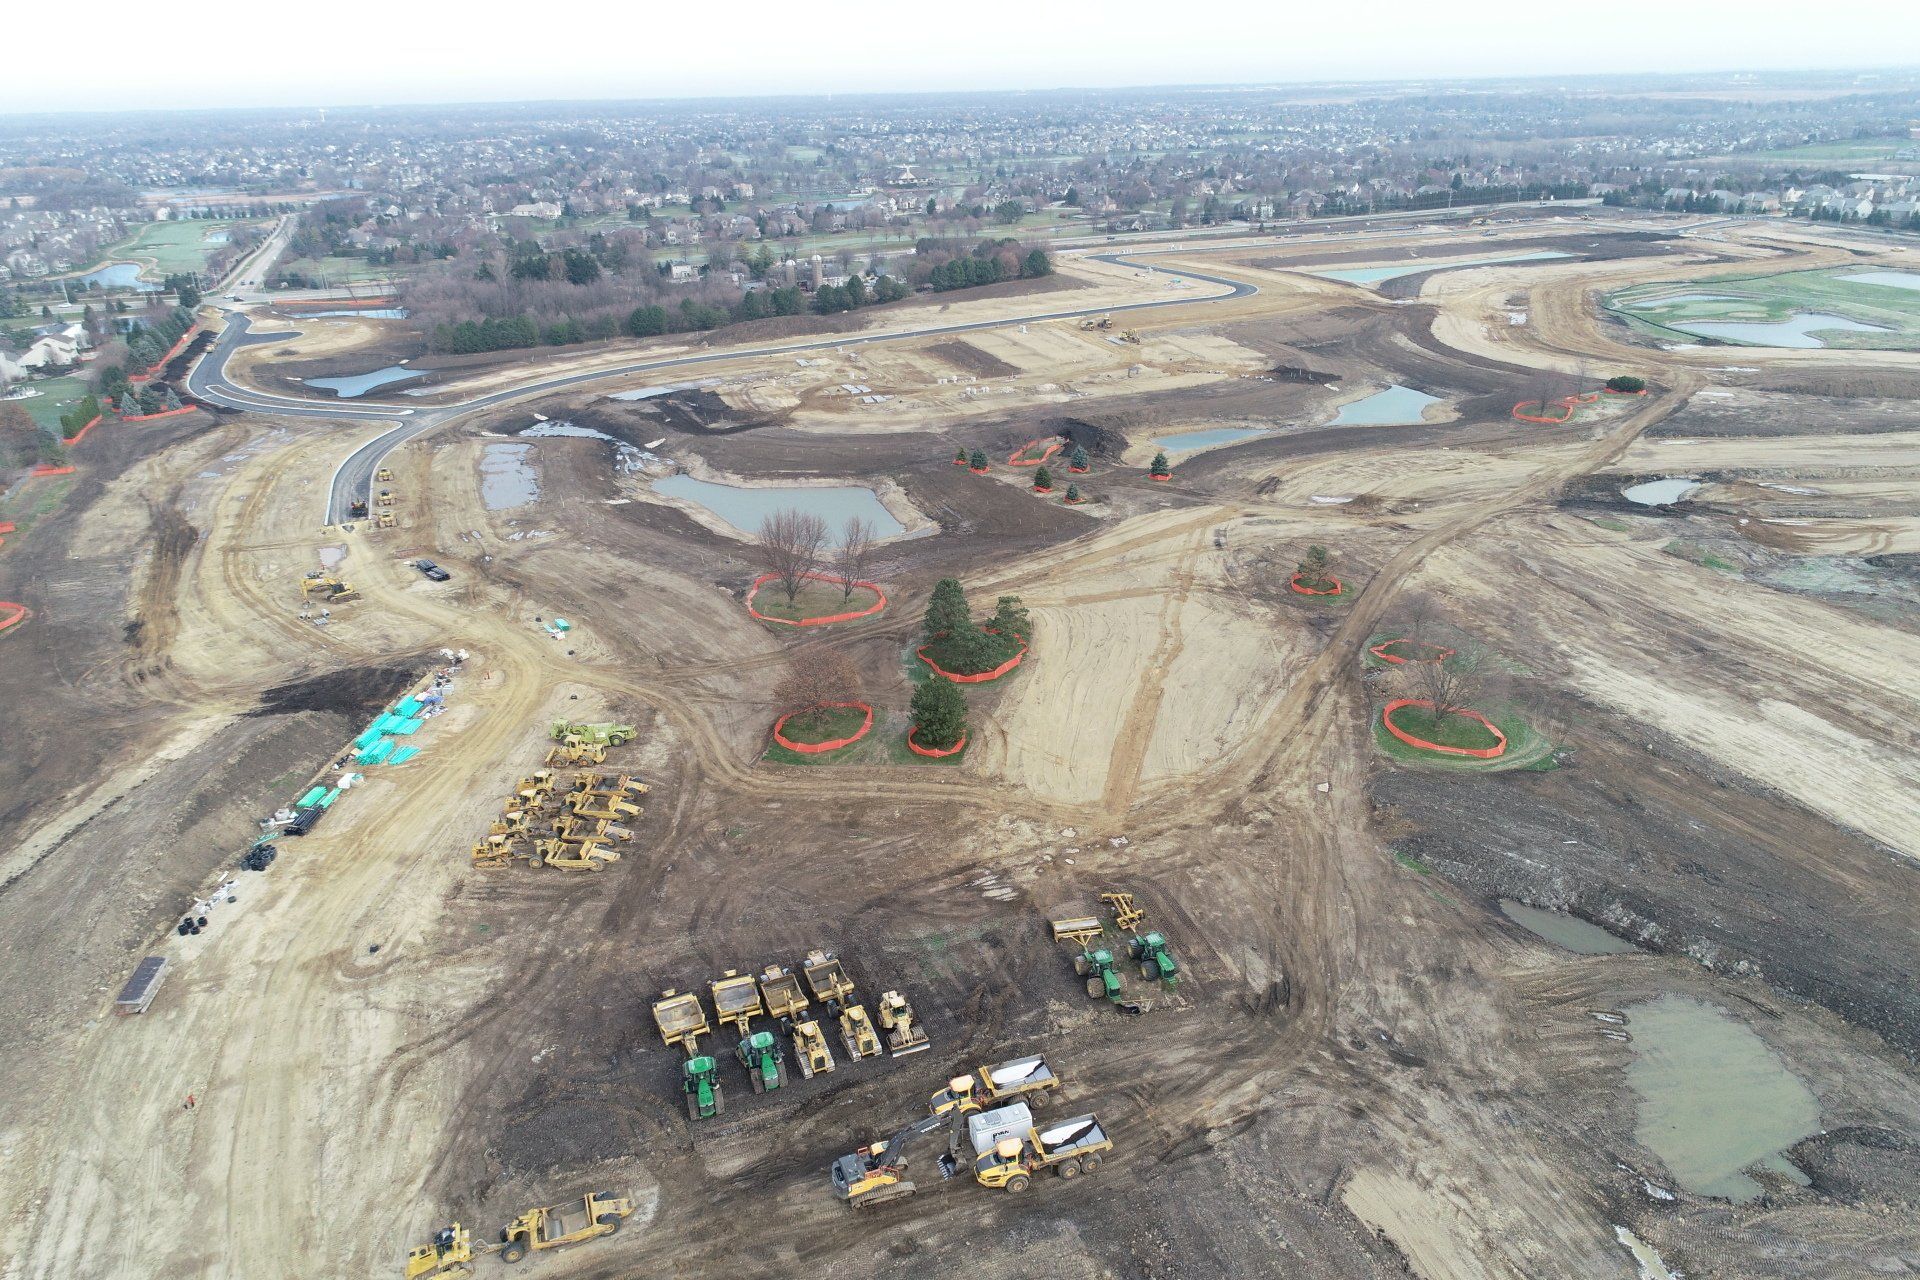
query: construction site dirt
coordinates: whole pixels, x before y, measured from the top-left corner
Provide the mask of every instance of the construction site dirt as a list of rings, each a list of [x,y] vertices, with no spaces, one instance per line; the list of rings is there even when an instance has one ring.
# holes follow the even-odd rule
[[[1911,576],[1867,561],[1920,551],[1920,432],[1901,425],[1898,392],[1849,400],[1807,386],[1920,372],[1920,354],[1662,348],[1622,339],[1595,299],[1632,283],[1859,260],[1833,232],[1597,216],[1432,232],[1388,226],[1333,248],[1272,237],[1157,245],[1137,261],[1255,284],[1247,296],[1063,253],[1059,274],[1097,307],[1184,296],[1106,329],[1037,318],[1069,292],[902,303],[867,321],[897,340],[611,378],[449,419],[384,457],[393,525],[325,526],[328,476],[375,427],[248,414],[98,430],[57,506],[0,549],[0,595],[34,611],[0,638],[12,768],[0,783],[0,1010],[13,1035],[0,1243],[9,1277],[382,1275],[451,1220],[486,1234],[526,1209],[608,1189],[636,1204],[621,1233],[522,1264],[534,1276],[890,1274],[962,1258],[978,1276],[1617,1277],[1642,1275],[1622,1228],[1687,1276],[1833,1278],[1920,1268],[1920,1009],[1906,979],[1920,959],[1920,754]],[[844,652],[880,727],[905,725],[930,594],[954,576],[981,616],[1012,594],[1032,613],[1028,658],[998,681],[965,686],[969,744],[957,764],[896,754],[782,765],[765,755],[794,653]],[[699,1039],[726,1091],[723,1113],[689,1119],[680,1049],[661,1043],[653,1000],[832,950],[870,1011],[888,989],[910,999],[931,1051],[853,1061],[753,1092],[724,1026]],[[1010,1194],[939,1176],[936,1137],[914,1157],[915,1198],[856,1212],[836,1197],[828,1166],[921,1115],[954,1074],[1041,1053],[1065,1081],[1051,1116],[1097,1112],[1114,1146],[1098,1173]],[[1712,1008],[1753,1034],[1817,1104],[1818,1126],[1744,1169],[1760,1191],[1742,1200],[1695,1189],[1648,1137],[1638,1009],[1669,996]],[[754,621],[743,598],[763,568],[748,530],[652,487],[671,473],[735,487],[867,489],[901,525],[864,570],[889,601],[878,616],[801,631]],[[553,746],[553,721],[633,725],[595,770],[645,780],[617,860],[590,875],[468,856]],[[196,936],[172,927],[367,724],[449,659],[468,653],[406,764],[375,764]],[[1476,657],[1472,701],[1510,736],[1511,756],[1468,763],[1420,756],[1376,729],[1385,701],[1418,694],[1420,673],[1366,656],[1382,638],[1410,636]],[[1180,957],[1171,984],[1122,965],[1123,1002],[1092,998],[1048,921],[1100,912],[1106,891],[1131,891]],[[615,353],[584,348],[447,371],[432,400],[449,407],[508,378],[609,368]],[[276,362],[382,358],[372,321],[365,345],[313,336],[250,348],[228,377],[273,391]],[[1039,493],[1011,451],[1058,434],[1089,451],[1082,507]],[[1300,273],[1299,265],[1389,266],[1435,259],[1573,254],[1427,271],[1405,295]],[[1513,922],[1500,899],[1577,916],[1635,949],[1582,955]],[[1584,395],[1617,374],[1646,378],[1649,394],[1584,400],[1563,427],[1512,418],[1551,378]],[[1390,386],[1435,396],[1412,421],[1335,424],[1342,408]],[[117,986],[148,953],[175,965],[146,1014],[108,1018]],[[504,446],[535,480],[513,503],[488,502],[481,467]],[[1621,496],[1639,479],[1695,477],[1705,486],[1671,510]],[[1345,589],[1323,600],[1288,587],[1316,543]],[[1161,481],[1147,473],[1166,436],[1214,432]],[[353,587],[323,620],[300,584],[320,571]],[[538,416],[608,436],[532,432]]]

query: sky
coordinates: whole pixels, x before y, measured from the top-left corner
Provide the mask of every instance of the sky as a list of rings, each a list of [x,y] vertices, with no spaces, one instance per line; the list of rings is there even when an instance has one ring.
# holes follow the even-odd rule
[[[1109,0],[1093,3],[993,0],[937,5],[898,0],[734,0],[715,9],[645,0],[460,0],[337,0],[181,7],[140,0],[93,0],[83,20],[104,38],[85,55],[68,56],[59,38],[0,49],[0,112],[237,107],[1025,89],[1606,73],[1873,67],[1920,61],[1920,6],[1913,0],[1844,0],[1820,5],[1774,0],[1620,0],[1577,6],[1554,0],[1385,0],[1340,4],[1255,0]]]

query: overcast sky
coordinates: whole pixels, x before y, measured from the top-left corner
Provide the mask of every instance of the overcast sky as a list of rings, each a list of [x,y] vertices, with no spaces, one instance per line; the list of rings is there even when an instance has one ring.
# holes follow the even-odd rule
[[[939,5],[899,0],[741,0],[709,6],[648,0],[433,0],[331,0],[176,6],[149,0],[97,0],[78,9],[39,12],[30,36],[17,26],[0,55],[0,112],[137,108],[346,105],[433,102],[1001,89],[1608,72],[1863,67],[1920,60],[1920,5],[1913,0],[1844,0],[1792,4],[1768,0],[1623,0],[1573,6],[1557,0],[1369,0],[1355,3],[1290,3],[1286,0],[1092,0],[984,0]],[[102,39],[70,46],[71,24],[84,24]]]

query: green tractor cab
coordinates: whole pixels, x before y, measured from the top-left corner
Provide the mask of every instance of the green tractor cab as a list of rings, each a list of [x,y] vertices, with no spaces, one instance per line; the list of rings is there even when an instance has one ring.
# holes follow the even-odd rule
[[[718,1069],[713,1057],[702,1055],[689,1059],[683,1069],[683,1087],[690,1119],[700,1120],[717,1117],[724,1112],[724,1101],[718,1077]]]
[[[1117,1002],[1121,995],[1121,978],[1110,950],[1102,947],[1083,951],[1074,960],[1075,973],[1084,979],[1088,996],[1094,999],[1104,998]]]
[[[1139,964],[1141,976],[1149,982],[1160,978],[1171,982],[1179,972],[1179,966],[1163,935],[1155,931],[1131,938],[1129,945],[1130,957]]]
[[[736,1045],[736,1056],[749,1075],[754,1093],[762,1093],[778,1089],[787,1083],[787,1069],[776,1038],[770,1031],[756,1031]]]

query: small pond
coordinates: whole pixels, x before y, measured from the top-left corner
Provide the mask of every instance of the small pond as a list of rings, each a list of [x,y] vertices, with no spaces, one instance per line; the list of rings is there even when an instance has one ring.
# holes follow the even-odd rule
[[[652,483],[656,493],[688,500],[708,509],[742,533],[753,534],[767,515],[789,507],[822,517],[834,537],[849,517],[862,516],[873,525],[877,537],[890,537],[903,533],[906,527],[888,511],[873,489],[862,486],[820,486],[758,487],[734,486],[699,480],[681,473]]]
[[[1440,398],[1428,395],[1404,386],[1392,385],[1381,391],[1343,406],[1331,425],[1408,425],[1422,423],[1425,407],[1440,402]]]
[[[1541,909],[1505,898],[1498,901],[1500,911],[1520,927],[1558,946],[1581,955],[1621,954],[1638,951],[1634,945],[1598,926],[1565,913]]]
[[[525,444],[490,444],[485,447],[479,467],[481,475],[481,494],[484,506],[489,510],[508,510],[529,504],[539,497],[538,476],[530,461],[532,446]]]
[[[1308,273],[1321,278],[1358,284],[1369,285],[1423,272],[1486,265],[1569,258],[1574,255],[1558,251],[1539,251],[1523,254],[1502,255],[1460,260],[1413,260],[1394,266],[1325,270],[1316,270]]]
[[[1920,291],[1920,272],[1889,270],[1877,270],[1838,276],[1840,280],[1877,285],[1913,291]]]
[[[358,375],[307,379],[305,385],[331,391],[341,398],[356,398],[378,387],[421,375],[417,371],[398,366],[390,366],[386,368]]]
[[[1645,482],[1624,488],[1621,492],[1629,501],[1642,505],[1657,506],[1670,504],[1679,501],[1701,487],[1701,482],[1692,478],[1666,478],[1658,480]]]
[[[1268,434],[1265,428],[1216,428],[1172,435],[1153,439],[1151,443],[1160,448],[1172,452],[1187,452],[1236,442]]]
[[[1827,344],[1814,333],[1824,331],[1887,333],[1892,331],[1884,327],[1859,323],[1841,316],[1816,312],[1801,312],[1777,322],[1687,321],[1665,321],[1666,328],[1748,345],[1803,349],[1821,348]]]
[[[110,264],[83,275],[80,279],[87,284],[97,284],[102,290],[131,289],[146,292],[156,292],[160,290],[160,285],[140,280],[141,265],[137,263],[122,262]]]
[[[1781,1153],[1820,1128],[1820,1110],[1815,1096],[1752,1029],[1712,1004],[1670,994],[1626,1009],[1635,1057],[1628,1069],[1628,1080],[1639,1100],[1635,1140],[1658,1155],[1678,1184],[1693,1193],[1744,1202],[1760,1194],[1761,1186],[1743,1171],[1758,1164],[1804,1185],[1807,1177]]]

